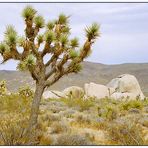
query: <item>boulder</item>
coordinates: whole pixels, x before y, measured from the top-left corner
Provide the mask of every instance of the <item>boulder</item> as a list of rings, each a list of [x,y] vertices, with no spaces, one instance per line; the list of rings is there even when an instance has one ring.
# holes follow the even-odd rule
[[[113,93],[110,97],[116,99],[131,99],[129,100],[135,99],[136,96],[132,93],[124,93],[117,92]]]
[[[109,90],[111,89],[109,88],[108,87],[103,85],[97,84],[90,82],[92,83],[87,84],[87,83],[84,85],[85,93],[87,97],[94,97],[98,99],[105,98],[105,97],[109,97],[110,93],[110,91],[113,92],[113,89]]]
[[[107,85],[107,87],[110,87],[115,89],[115,91],[111,96],[111,97],[120,98],[129,97],[131,99],[136,99],[138,96],[140,99],[144,99],[144,96],[142,92],[139,84],[135,76],[128,74],[124,74],[122,75],[121,75],[116,78],[111,80]]]
[[[82,98],[84,95],[84,90],[80,87],[76,86],[73,86],[69,87],[63,90],[63,93],[66,95],[64,96],[75,98]]]
[[[45,91],[43,94],[43,98],[46,99],[52,98],[53,99],[58,99],[66,96],[65,95],[65,94],[59,91]]]

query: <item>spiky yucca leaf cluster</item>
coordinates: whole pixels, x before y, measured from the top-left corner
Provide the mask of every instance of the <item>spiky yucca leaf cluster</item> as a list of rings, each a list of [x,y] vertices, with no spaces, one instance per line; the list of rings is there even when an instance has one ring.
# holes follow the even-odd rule
[[[13,45],[17,43],[17,33],[12,25],[8,25],[6,28],[5,35],[5,42],[9,45],[11,45],[9,46]]]
[[[18,42],[18,46],[22,46],[20,47],[24,46],[25,42],[25,37],[21,36],[22,37],[18,37],[17,44]]]
[[[26,65],[29,66],[27,67],[35,65],[36,61],[35,57],[33,57],[35,56],[31,54],[29,55],[28,56],[25,61],[26,61]]]
[[[79,43],[78,38],[73,38],[75,39],[72,39],[70,44],[72,48],[75,48],[79,46]]]
[[[30,6],[29,5],[25,7],[22,13],[22,15],[25,19],[32,18],[34,17],[37,11]]]
[[[58,23],[59,24],[63,25],[68,23],[68,20],[69,16],[65,16],[62,12],[59,16]]]
[[[39,44],[43,42],[44,40],[43,36],[44,37],[43,35],[39,34],[37,37],[37,41]]]
[[[60,41],[63,47],[69,42],[68,37],[68,35],[66,34],[62,34],[60,37]]]
[[[90,27],[86,27],[85,31],[86,33],[86,35],[89,41],[93,39],[96,39],[99,35],[100,37],[99,30],[100,26],[96,23],[93,23]]]
[[[47,26],[48,31],[49,30],[53,30],[53,29],[55,26],[55,22],[49,21],[46,26]]]
[[[3,54],[5,52],[9,52],[10,50],[9,46],[7,44],[3,42],[1,42],[0,45],[0,53]]]
[[[40,15],[39,15],[34,18],[34,22],[36,25],[36,27],[41,28],[43,28],[45,23],[45,22],[44,18]]]
[[[28,70],[28,69],[33,67],[34,65],[35,67],[36,61],[36,57],[35,59],[34,55],[31,54],[29,55],[28,56],[25,60],[20,62],[17,67],[17,69],[20,69],[18,70],[23,71]]]
[[[62,33],[66,34],[70,34],[70,30],[69,26],[64,26],[61,30]]]
[[[78,57],[79,54],[78,53],[76,50],[70,50],[69,53],[70,58],[72,59]]]
[[[52,31],[50,30],[46,32],[45,35],[45,41],[50,43],[54,41],[55,39],[55,33]]]

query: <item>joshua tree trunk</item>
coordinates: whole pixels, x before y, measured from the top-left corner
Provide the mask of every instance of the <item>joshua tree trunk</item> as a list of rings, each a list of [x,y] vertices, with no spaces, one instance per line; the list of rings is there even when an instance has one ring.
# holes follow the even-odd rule
[[[28,132],[36,126],[37,122],[39,109],[41,98],[45,88],[44,86],[44,82],[42,81],[38,83],[36,83],[36,88],[32,104],[30,117],[29,122]]]

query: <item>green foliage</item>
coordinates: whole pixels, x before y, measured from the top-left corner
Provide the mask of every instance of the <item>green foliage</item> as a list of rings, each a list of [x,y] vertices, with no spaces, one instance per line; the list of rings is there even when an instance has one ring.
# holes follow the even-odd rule
[[[30,97],[28,98],[33,98],[34,94],[33,90],[31,90],[29,86],[23,86],[25,87],[20,87],[19,90],[20,91],[18,91],[20,96],[25,98]]]
[[[62,12],[59,16],[58,23],[62,25],[63,24],[67,24],[68,22],[68,20],[69,16],[65,16]]]
[[[40,15],[39,15],[34,18],[34,22],[36,25],[36,27],[41,28],[43,28],[45,23],[45,22],[44,18]]]
[[[79,46],[79,43],[78,38],[73,38],[75,39],[72,39],[70,44],[72,48],[75,48]]]
[[[67,34],[71,33],[70,32],[70,28],[68,26],[64,26],[63,28],[62,26],[61,32]]]
[[[118,116],[119,111],[118,108],[114,105],[105,105],[107,106],[103,107],[105,109],[101,109],[101,107],[98,107],[98,114],[99,116],[107,119],[108,120],[112,120],[117,118]]]
[[[6,51],[6,47],[7,48],[5,43],[1,42],[0,45],[0,53],[2,54]]]
[[[81,111],[86,110],[87,110],[91,107],[94,106],[94,101],[91,99],[86,99],[86,100],[82,98],[61,98],[62,103],[63,102],[70,107],[76,107],[80,108]]]
[[[24,36],[20,36],[22,37],[18,37],[17,41],[18,45],[22,47],[23,45],[24,47],[25,40],[26,40]]]
[[[31,67],[31,66],[35,65],[36,61],[35,57],[33,57],[35,56],[31,54],[29,55],[28,56],[25,61],[26,61],[26,63],[27,67]]]
[[[8,45],[12,46],[10,45],[13,45],[17,43],[17,33],[12,25],[10,25],[6,27],[5,36],[5,41]]]
[[[122,108],[120,109],[127,110],[128,110],[132,108],[142,109],[143,107],[143,102],[139,100],[129,100],[131,101],[122,102],[120,107]]]
[[[78,52],[75,50],[70,50],[69,53],[70,58],[73,58],[71,59],[78,57]]]
[[[96,39],[96,36],[97,38],[100,34],[99,35],[99,31],[100,25],[99,27],[97,23],[93,23],[90,27],[86,27],[86,30],[85,28],[86,35],[89,41],[92,39]]]
[[[46,26],[47,26],[47,29],[52,30],[53,30],[53,29],[55,26],[55,22],[53,22],[49,21]]]
[[[29,5],[25,7],[22,13],[23,18],[28,19],[29,18],[33,18],[35,16],[36,12],[36,10]]]
[[[1,111],[4,110],[8,112],[12,112],[19,113],[21,112],[23,114],[28,115],[30,112],[31,103],[32,99],[31,97],[25,98],[27,97],[23,97],[20,95],[16,94],[13,94],[9,95],[4,95],[0,97]]]
[[[43,42],[44,40],[43,35],[40,34],[37,36],[37,40],[39,44]]]
[[[25,61],[21,61],[19,64],[18,62],[17,69],[21,71],[25,71],[28,70],[26,66],[26,65]]]
[[[28,55],[26,59],[22,61],[21,60],[17,67],[17,69],[19,69],[21,71],[25,71],[29,69],[29,68],[33,68],[34,65],[35,67],[36,61],[36,57],[35,59],[34,55],[30,54],[31,55]]]
[[[46,42],[49,42],[50,43],[54,41],[55,39],[55,33],[52,31],[50,30],[45,33],[45,38]]]
[[[68,37],[68,35],[66,34],[62,34],[60,38],[60,41],[63,47],[69,42]]]

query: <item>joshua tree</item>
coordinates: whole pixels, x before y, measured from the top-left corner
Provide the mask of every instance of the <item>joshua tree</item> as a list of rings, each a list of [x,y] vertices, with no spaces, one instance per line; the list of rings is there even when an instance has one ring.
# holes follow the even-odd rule
[[[45,88],[49,87],[60,79],[61,77],[70,73],[78,73],[81,69],[81,63],[89,54],[91,50],[91,47],[97,37],[100,35],[99,30],[99,26],[95,23],[85,29],[86,35],[86,40],[83,46],[79,48],[78,38],[69,39],[70,32],[69,21],[69,16],[65,16],[64,14],[60,14],[58,18],[53,21],[49,21],[46,25],[44,19],[41,15],[37,15],[37,11],[30,6],[26,6],[22,13],[25,23],[25,35],[20,37],[15,30],[13,26],[10,25],[6,27],[6,30],[4,35],[4,39],[0,45],[0,52],[3,59],[2,64],[11,59],[19,61],[17,69],[23,71],[29,71],[32,77],[36,83],[36,88],[31,110],[30,118],[29,123],[29,129],[36,125],[38,116],[39,107],[42,95],[45,89]],[[40,33],[42,28],[44,30]]]

